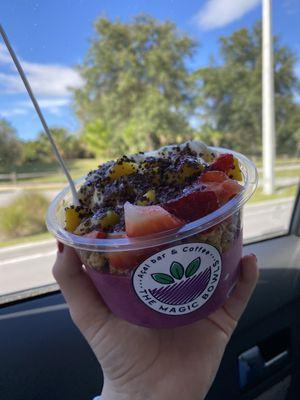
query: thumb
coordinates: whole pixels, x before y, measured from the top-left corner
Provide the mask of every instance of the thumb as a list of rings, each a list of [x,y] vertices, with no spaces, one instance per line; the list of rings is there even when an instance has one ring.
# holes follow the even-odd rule
[[[223,306],[210,315],[208,319],[215,323],[226,334],[229,339],[247,305],[258,279],[258,269],[255,255],[247,255],[241,261],[240,272],[240,276],[235,288]]]
[[[251,254],[243,257],[241,265],[240,276],[236,286],[229,298],[225,303],[224,308],[227,312],[234,320],[238,321],[245,309],[256,285],[258,278],[259,273],[258,272],[257,260],[255,255]]]

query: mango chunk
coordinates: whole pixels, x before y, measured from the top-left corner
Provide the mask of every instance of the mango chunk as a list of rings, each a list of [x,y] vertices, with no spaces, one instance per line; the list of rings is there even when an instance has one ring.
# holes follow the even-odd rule
[[[149,191],[145,193],[144,197],[145,197],[150,201],[148,202],[152,202],[155,201],[156,197],[155,194],[155,190],[149,190]]]
[[[204,170],[204,166],[200,164],[196,168],[193,166],[186,164],[184,164],[182,168],[180,170],[178,175],[178,179],[179,183],[184,183],[187,177],[188,178],[196,175],[200,175],[200,173]]]
[[[243,176],[239,165],[238,158],[237,160],[234,156],[234,168],[228,171],[228,175],[229,177],[238,181],[242,181],[243,180]]]
[[[79,213],[73,208],[67,207],[65,210],[65,229],[70,232],[74,232],[81,222],[81,219]]]
[[[141,200],[137,201],[137,205],[145,206],[152,202],[154,202],[156,198],[154,190],[148,190],[143,196],[143,200]]]
[[[99,220],[102,229],[106,229],[107,228],[115,225],[119,222],[120,218],[118,214],[115,212],[111,210],[109,210],[103,217],[100,221]]]
[[[209,152],[206,152],[202,157],[205,162],[210,163],[214,160],[215,157]]]
[[[128,161],[123,161],[119,163],[117,162],[110,168],[109,172],[109,176],[111,180],[115,180],[123,176],[130,175],[136,172],[138,168],[136,163]]]
[[[186,180],[187,178],[200,175],[203,170],[204,170],[204,166],[201,164],[197,165],[183,164],[179,170],[180,171],[167,171],[164,175],[164,179],[165,179],[167,183],[183,184]]]

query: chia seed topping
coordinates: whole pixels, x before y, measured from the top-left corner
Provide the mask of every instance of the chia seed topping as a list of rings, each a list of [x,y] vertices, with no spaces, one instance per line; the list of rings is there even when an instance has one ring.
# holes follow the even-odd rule
[[[145,153],[141,152],[134,155],[125,155],[115,161],[109,161],[99,166],[96,170],[90,171],[87,175],[84,183],[78,191],[80,206],[75,209],[83,220],[74,232],[81,235],[99,229],[109,232],[125,231],[124,212],[124,205],[126,201],[136,205],[152,205],[165,203],[181,195],[185,189],[194,183],[213,158],[212,154],[202,142],[190,141],[181,145],[167,146],[155,151]],[[102,220],[109,211],[113,212],[114,217],[117,222],[104,228],[101,224]]]

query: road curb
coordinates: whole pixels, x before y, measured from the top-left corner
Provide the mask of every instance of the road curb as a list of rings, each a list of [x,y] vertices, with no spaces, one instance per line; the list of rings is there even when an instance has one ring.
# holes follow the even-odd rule
[[[255,208],[260,207],[263,205],[277,205],[283,204],[289,202],[295,201],[295,197],[285,197],[285,198],[269,200],[266,201],[256,202],[252,204],[247,204],[246,203],[245,208],[249,209],[250,208]]]
[[[55,243],[55,239],[47,239],[49,240],[44,240],[33,242],[16,245],[9,246],[1,248],[0,249],[0,254],[4,254],[3,253],[21,249],[38,247],[42,245],[45,245],[53,243],[53,244]]]
[[[9,191],[13,192],[31,190],[60,190],[67,185],[63,184],[56,183],[58,184],[48,185],[39,184],[37,185],[31,185],[25,186],[27,185],[21,186],[23,185],[19,185],[11,186],[13,185],[6,186],[0,185],[0,192],[5,192]]]

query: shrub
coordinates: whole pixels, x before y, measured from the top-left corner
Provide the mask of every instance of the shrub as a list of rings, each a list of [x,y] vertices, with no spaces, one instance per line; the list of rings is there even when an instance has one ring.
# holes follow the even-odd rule
[[[46,232],[45,215],[49,202],[44,195],[37,192],[24,192],[11,203],[7,206],[0,208],[0,235],[5,238],[14,238]]]

